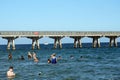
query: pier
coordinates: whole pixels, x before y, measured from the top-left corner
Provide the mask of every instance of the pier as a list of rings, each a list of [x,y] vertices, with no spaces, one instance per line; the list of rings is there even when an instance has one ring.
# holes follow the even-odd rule
[[[32,43],[32,49],[36,49],[34,48],[40,49],[40,44],[39,39],[46,37],[48,37],[54,39],[54,43],[53,47],[56,48],[62,48],[62,44],[61,39],[65,37],[69,37],[74,39],[74,43],[73,41],[74,45],[73,44],[74,48],[81,48],[82,46],[82,44],[81,39],[85,37],[88,37],[92,39],[93,40],[92,45],[94,48],[99,47],[100,47],[100,40],[98,40],[102,37],[106,37],[109,38],[109,46],[112,47],[112,46],[117,47],[117,38],[120,37],[120,31],[0,31],[0,37],[4,38],[2,39],[7,39],[8,43],[7,44],[7,48],[8,50],[12,48],[14,50],[16,49],[15,44],[15,39],[19,38],[23,38],[25,37],[31,39],[32,39],[31,45]]]

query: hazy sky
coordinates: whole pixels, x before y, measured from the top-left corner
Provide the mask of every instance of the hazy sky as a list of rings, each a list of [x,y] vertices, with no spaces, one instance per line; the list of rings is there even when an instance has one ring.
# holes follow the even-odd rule
[[[0,0],[0,31],[24,31],[47,31],[120,31],[120,0]]]

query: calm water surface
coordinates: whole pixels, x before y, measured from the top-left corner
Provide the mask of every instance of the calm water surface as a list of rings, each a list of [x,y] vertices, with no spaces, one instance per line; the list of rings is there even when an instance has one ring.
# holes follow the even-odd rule
[[[98,48],[86,47],[88,45],[86,44],[83,45],[87,45],[82,48],[73,49],[73,44],[65,44],[63,47],[63,49],[52,49],[52,46],[54,45],[50,45],[44,46],[46,45],[41,45],[41,49],[39,50],[29,50],[31,49],[31,45],[17,45],[17,49],[14,51],[6,51],[6,46],[0,46],[0,80],[10,80],[6,77],[6,73],[10,65],[14,67],[14,72],[16,73],[16,77],[13,79],[11,80],[120,80],[120,47],[115,48],[115,47],[110,48],[103,44],[101,48]],[[50,56],[52,53],[56,53],[57,55],[55,56],[62,56],[62,59],[57,62],[59,63],[55,64],[49,64],[47,63],[47,59],[51,57]],[[37,55],[39,59],[39,61],[40,62],[36,63],[31,59],[32,60],[28,60],[27,55],[27,51],[36,52]],[[12,60],[8,60],[8,56],[9,52],[11,52],[13,56],[13,58]],[[21,55],[23,55],[25,59],[26,60],[19,60],[19,59]],[[71,59],[70,57],[71,55],[75,57]],[[82,55],[82,59],[81,57]],[[40,76],[39,74],[40,72]]]

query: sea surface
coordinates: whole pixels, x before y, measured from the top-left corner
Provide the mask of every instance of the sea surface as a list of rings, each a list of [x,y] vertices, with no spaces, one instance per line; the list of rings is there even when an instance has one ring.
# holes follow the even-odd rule
[[[40,50],[34,49],[36,50],[31,50],[31,44],[26,44],[16,45],[16,50],[6,50],[6,45],[0,45],[0,80],[120,80],[120,44],[119,42],[118,47],[110,47],[109,48],[108,43],[102,43],[100,48],[92,48],[91,45],[93,44],[89,43],[83,43],[83,48],[73,48],[73,44],[63,44],[63,48],[61,49],[53,49],[53,44],[47,44],[49,45],[40,44],[41,48]],[[59,56],[63,57],[59,60],[58,60],[57,64],[49,64],[47,63],[47,59],[51,57],[49,56],[53,53],[57,53],[56,54],[57,59]],[[16,75],[13,79],[9,79],[6,77],[6,73],[9,68],[9,66],[13,66],[14,67],[14,71],[16,74]],[[34,59],[28,59],[27,55],[28,53],[28,51],[36,53],[39,60],[39,62],[37,63],[32,60]],[[13,57],[12,60],[8,60],[8,54],[11,53],[12,53]],[[21,55],[23,55],[25,59],[26,60],[20,60]]]

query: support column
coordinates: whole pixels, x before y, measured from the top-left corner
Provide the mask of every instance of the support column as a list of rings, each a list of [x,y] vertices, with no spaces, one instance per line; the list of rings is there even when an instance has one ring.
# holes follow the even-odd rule
[[[114,38],[114,46],[117,47],[117,38]]]
[[[78,47],[81,48],[82,47],[81,38],[79,38],[78,41]]]
[[[75,38],[74,41],[74,48],[77,48],[77,38]]]
[[[9,39],[8,38],[7,49],[10,50],[11,40]]]
[[[74,40],[74,48],[78,48],[77,47],[81,48],[82,46],[81,40],[82,36],[74,37],[73,35],[71,38],[75,39]]]
[[[38,49],[40,49],[39,40],[38,38],[36,41],[37,50]]]
[[[112,37],[110,37],[110,41],[109,46],[112,47],[113,46],[114,38]]]
[[[58,39],[59,48],[63,48],[62,47],[61,39]]]
[[[97,46],[100,47],[101,47],[99,38],[97,41]]]
[[[54,36],[56,37],[49,37],[54,39],[54,46],[55,50],[59,45],[59,48],[62,48],[62,44],[61,39],[64,37],[60,37],[56,36],[58,37]]]
[[[12,49],[15,50],[15,43],[13,38],[8,38],[7,49],[10,50],[11,49],[11,45],[12,45]]]
[[[1,37],[8,40],[7,46],[7,50],[10,50],[11,49],[11,45],[12,45],[12,49],[15,50],[16,49],[15,46],[15,39],[18,37]]]
[[[110,47],[114,46],[117,47],[117,39],[116,38],[118,37],[110,37],[110,41],[109,45]]]
[[[35,39],[32,39],[32,48],[34,51],[35,47]]]
[[[93,48],[100,47],[100,44],[99,37],[93,37]]]
[[[32,48],[34,51],[35,48],[40,49],[39,40],[39,38],[36,38],[35,37],[31,38],[32,40]]]
[[[54,47],[56,50],[58,42],[57,38],[56,37],[54,40]]]
[[[12,49],[15,50],[15,42],[13,38],[12,43]]]

